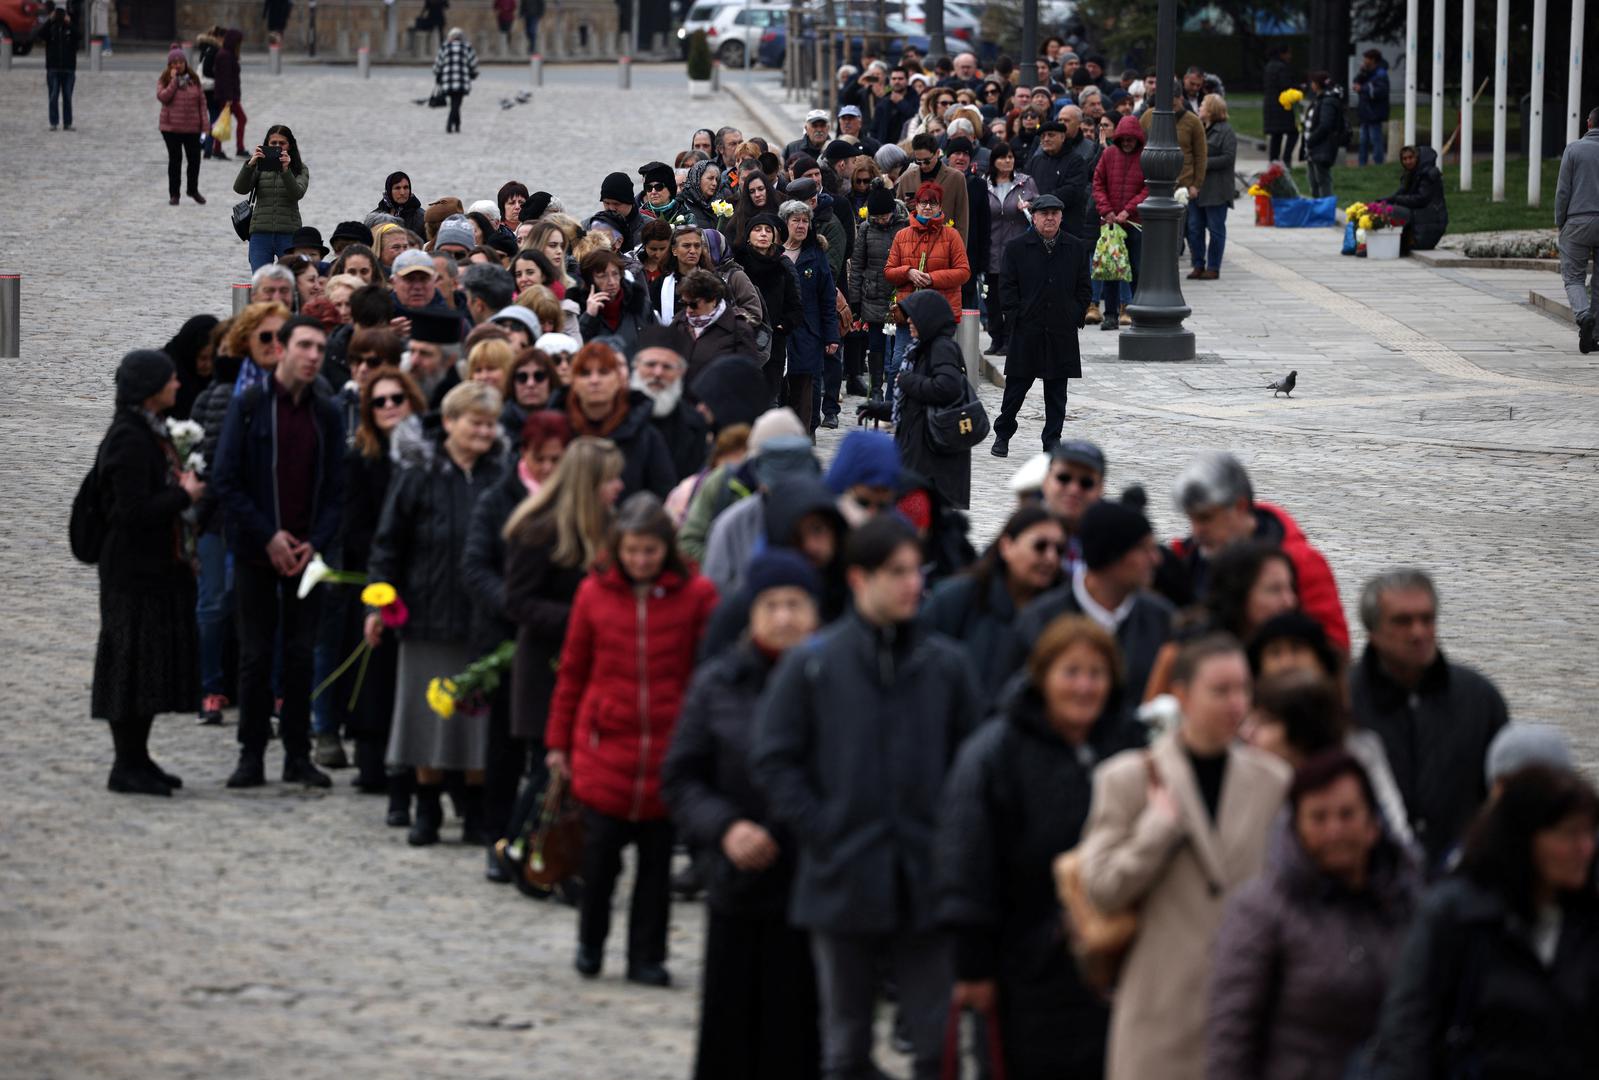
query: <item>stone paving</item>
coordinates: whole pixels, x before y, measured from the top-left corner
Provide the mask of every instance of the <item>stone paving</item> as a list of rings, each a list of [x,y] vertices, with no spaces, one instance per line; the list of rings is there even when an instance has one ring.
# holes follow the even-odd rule
[[[109,416],[111,370],[126,348],[159,345],[193,312],[222,310],[247,261],[227,222],[233,166],[207,162],[201,183],[210,205],[168,208],[152,84],[161,59],[119,53],[103,74],[79,73],[76,133],[45,131],[42,71],[32,57],[0,79],[0,266],[24,271],[23,359],[0,362],[0,527],[4,726],[0,811],[0,1074],[33,1077],[236,1077],[417,1075],[682,1077],[691,1066],[702,908],[674,908],[671,992],[624,985],[615,937],[605,979],[585,984],[569,970],[573,917],[479,882],[479,852],[451,844],[419,853],[381,825],[381,803],[348,790],[228,792],[221,785],[235,751],[231,733],[172,716],[156,727],[154,754],[189,781],[173,801],[115,799],[102,790],[109,740],[85,715],[95,629],[93,572],[72,562],[63,539],[68,502]],[[1067,430],[1100,441],[1111,461],[1110,485],[1145,484],[1160,534],[1179,531],[1165,493],[1184,458],[1198,448],[1229,447],[1250,465],[1261,496],[1286,504],[1333,563],[1353,626],[1359,582],[1379,568],[1409,561],[1433,568],[1444,598],[1441,633],[1451,655],[1491,672],[1518,716],[1561,723],[1589,768],[1599,766],[1599,734],[1587,717],[1599,631],[1592,624],[1599,376],[1566,327],[1525,306],[1531,273],[1439,269],[1338,258],[1336,233],[1254,229],[1240,204],[1220,282],[1186,283],[1201,361],[1182,365],[1121,364],[1112,333],[1083,333],[1085,378],[1073,384]],[[490,68],[467,104],[464,135],[444,138],[441,115],[409,104],[427,88],[417,69],[381,69],[361,84],[349,68],[290,67],[274,81],[253,61],[244,72],[253,143],[273,121],[294,126],[313,174],[304,214],[323,231],[374,206],[385,173],[405,167],[425,201],[446,192],[487,198],[509,174],[554,192],[580,213],[591,208],[601,175],[673,153],[694,127],[726,121],[787,139],[798,121],[773,117],[771,94],[750,114],[728,96],[691,103],[676,66],[638,69],[632,93],[615,90],[613,68],[552,68],[531,105],[500,111],[494,101],[525,84],[525,71]],[[1006,515],[1005,480],[1037,433],[1042,404],[1032,400],[1008,463],[974,454],[974,534],[986,540]],[[1292,367],[1301,373],[1294,400],[1272,399],[1263,386]]]

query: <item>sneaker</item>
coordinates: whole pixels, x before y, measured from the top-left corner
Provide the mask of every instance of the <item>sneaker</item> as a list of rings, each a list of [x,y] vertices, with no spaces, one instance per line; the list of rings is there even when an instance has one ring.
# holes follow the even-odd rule
[[[1119,325],[1122,327],[1128,327],[1132,325],[1133,321],[1128,313],[1122,312],[1119,317]]]
[[[331,778],[314,766],[308,757],[285,758],[282,777],[284,783],[300,783],[307,787],[328,788],[332,786]]]
[[[1088,306],[1085,315],[1085,322],[1089,325],[1095,325],[1101,323],[1102,317],[1100,306],[1096,303],[1091,302]]]
[[[325,768],[337,769],[348,768],[349,762],[342,741],[336,733],[319,733],[315,737],[314,763]]]
[[[1004,437],[996,436],[991,446],[990,452],[993,457],[1004,458],[1008,456],[1008,438]]]
[[[821,422],[822,427],[836,430],[839,426],[839,420],[837,415],[825,416]]]
[[[240,755],[237,766],[226,782],[226,786],[231,789],[240,789],[257,787],[265,785],[264,765],[261,756],[244,751]]]
[[[211,726],[220,726],[223,722],[223,711],[229,704],[228,699],[222,694],[209,694],[204,696],[198,718],[198,722],[202,725]]]

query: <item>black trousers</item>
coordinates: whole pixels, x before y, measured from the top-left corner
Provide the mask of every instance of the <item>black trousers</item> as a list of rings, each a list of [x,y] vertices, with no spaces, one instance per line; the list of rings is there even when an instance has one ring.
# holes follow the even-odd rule
[[[179,195],[180,165],[186,155],[187,161],[186,179],[188,184],[185,190],[191,193],[197,192],[201,155],[201,136],[197,134],[162,132],[168,155],[167,167],[169,186],[169,195],[176,199]]]
[[[449,103],[449,113],[447,121],[447,132],[459,132],[461,127],[460,109],[465,93],[458,91],[450,91],[447,95]]]
[[[245,753],[261,755],[270,739],[273,700],[272,671],[274,644],[282,627],[282,683],[283,703],[279,731],[286,759],[309,756],[310,693],[312,689],[314,649],[323,590],[312,590],[304,600],[296,598],[299,576],[284,579],[270,565],[260,566],[241,559],[235,562],[235,603],[240,647],[239,681],[240,711],[238,738]]]
[[[579,941],[586,946],[600,951],[609,935],[613,894],[622,867],[621,852],[629,843],[637,848],[637,865],[629,915],[628,964],[665,963],[670,899],[670,872],[674,833],[669,819],[639,822],[613,817],[585,807],[583,813],[585,832],[582,860],[584,889],[579,911]]]
[[[114,746],[116,765],[124,767],[135,767],[149,763],[147,744],[153,724],[154,716],[131,718],[122,722],[109,724]]]
[[[780,911],[766,916],[729,914],[710,908],[707,915],[699,1038],[694,1075],[695,1080],[814,1080],[820,1072],[820,1041],[816,981],[807,932],[790,927]]]
[[[1294,151],[1298,138],[1298,131],[1292,131],[1285,133],[1271,133],[1268,137],[1268,161],[1282,161],[1287,164],[1291,164]]]
[[[815,417],[813,402],[813,383],[821,375],[789,375],[785,380],[787,393],[785,404],[795,412],[806,432],[814,432],[816,424],[813,420],[819,421],[821,417]]]
[[[1061,440],[1068,390],[1068,379],[1043,379],[1045,406],[1045,420],[1042,435],[1042,446],[1047,453]],[[993,430],[996,436],[1008,439],[1014,435],[1018,427],[1016,418],[1035,380],[1031,377],[1012,376],[1007,378],[1000,415],[993,422]]]
[[[518,788],[527,769],[529,743],[510,734],[510,696],[508,684],[503,684],[490,700],[487,754],[483,798],[484,821],[490,844],[504,836],[517,800]]]
[[[1004,345],[1008,338],[1008,325],[1005,312],[1000,302],[999,284],[1000,274],[988,272],[985,276],[987,291],[987,307],[988,329],[992,343],[996,347]]]
[[[774,332],[770,352],[770,356],[763,366],[763,372],[769,392],[771,407],[779,407],[785,403],[785,389],[784,368],[786,361],[786,335]]]

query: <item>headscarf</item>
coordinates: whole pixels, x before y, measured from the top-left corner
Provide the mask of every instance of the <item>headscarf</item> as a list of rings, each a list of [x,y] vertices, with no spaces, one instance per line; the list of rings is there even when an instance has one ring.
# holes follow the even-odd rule
[[[402,180],[410,182],[408,174],[402,171],[394,171],[385,179],[383,201],[389,205],[398,208],[402,205],[393,200],[392,191],[395,184]],[[416,198],[413,184],[412,199]]]
[[[199,375],[196,364],[198,355],[204,348],[212,331],[218,323],[218,319],[208,313],[189,318],[162,349],[174,362],[180,381],[178,398],[171,415],[186,419],[190,414],[194,400],[213,377]]]
[[[679,191],[679,199],[692,206],[703,210],[714,221],[717,217],[710,207],[711,199],[704,196],[700,189],[700,182],[705,171],[711,168],[720,168],[719,163],[713,159],[695,163],[688,171],[683,184]]]

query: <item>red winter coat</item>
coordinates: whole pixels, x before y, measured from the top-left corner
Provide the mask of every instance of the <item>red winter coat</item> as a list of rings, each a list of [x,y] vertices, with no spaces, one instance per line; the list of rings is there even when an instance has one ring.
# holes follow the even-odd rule
[[[1097,210],[1102,218],[1125,210],[1130,212],[1128,221],[1136,223],[1140,220],[1137,207],[1148,195],[1141,167],[1141,156],[1145,143],[1145,134],[1138,120],[1124,116],[1116,127],[1113,143],[1104,149],[1095,168],[1093,179],[1093,194]],[[1124,152],[1114,143],[1124,137],[1134,137],[1139,147],[1131,154]]]
[[[903,296],[908,296],[916,287],[909,285],[909,270],[922,269],[931,276],[933,289],[941,293],[950,305],[955,318],[959,322],[962,310],[961,289],[971,275],[965,247],[957,229],[946,224],[948,219],[941,217],[923,225],[912,215],[909,225],[894,235],[883,276]]]
[[[208,117],[204,94],[197,80],[190,78],[186,85],[180,87],[178,78],[172,78],[162,87],[158,82],[157,97],[161,103],[159,131],[186,134],[199,134],[209,130]]]
[[[578,588],[570,614],[545,736],[548,749],[567,751],[576,800],[601,813],[632,821],[664,819],[669,812],[660,795],[660,773],[694,666],[700,641],[718,597],[709,579],[666,571],[642,598],[616,567],[591,574]]]

